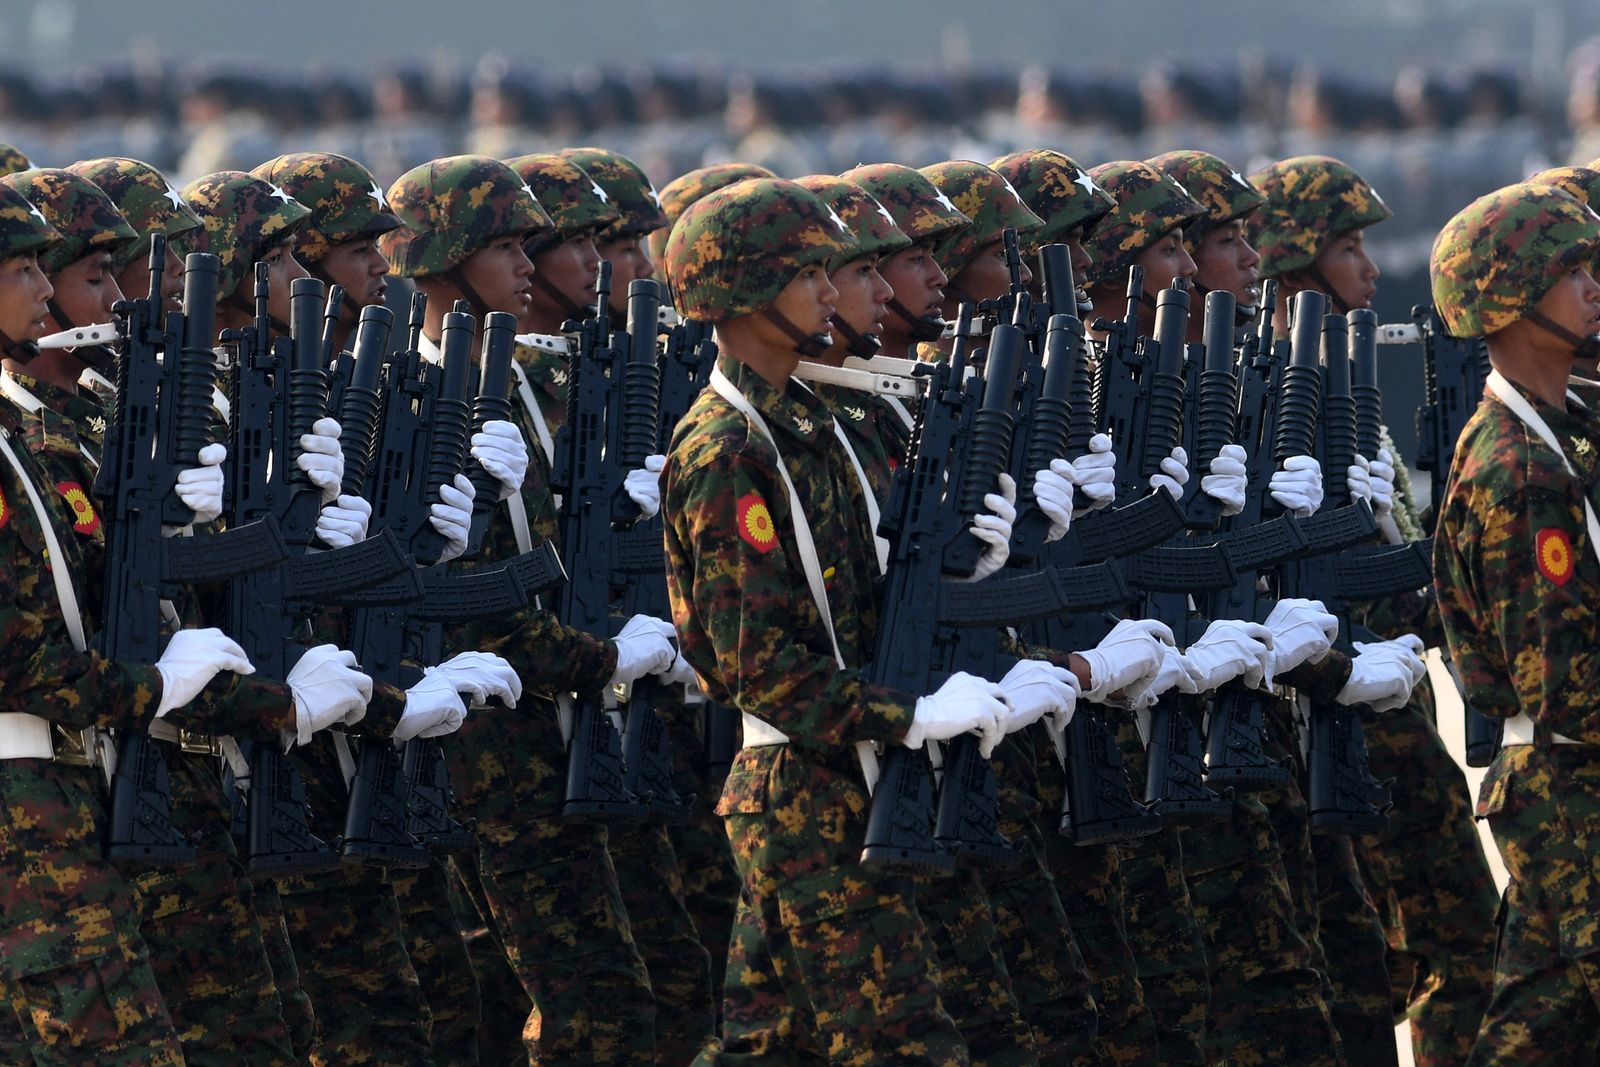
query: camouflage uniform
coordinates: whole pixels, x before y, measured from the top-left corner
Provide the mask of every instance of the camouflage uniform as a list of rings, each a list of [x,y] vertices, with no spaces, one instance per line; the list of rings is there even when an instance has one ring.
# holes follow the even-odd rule
[[[680,646],[713,698],[786,732],[788,743],[756,745],[748,741],[736,758],[720,803],[744,885],[730,958],[720,1062],[967,1063],[966,1046],[940,1001],[932,954],[909,880],[859,865],[868,803],[850,742],[869,739],[895,743],[912,723],[914,696],[873,687],[839,665],[822,614],[808,594],[794,540],[790,501],[777,472],[780,448],[812,525],[839,654],[845,664],[861,663],[874,642],[877,566],[862,490],[829,426],[832,415],[798,384],[776,390],[725,352],[718,368],[780,435],[776,447],[718,392],[706,390],[677,429],[663,482],[669,581]],[[757,178],[724,188],[691,205],[674,229],[663,261],[677,306],[690,318],[716,322],[749,315],[767,307],[801,269],[850,252],[854,241],[813,194],[792,183]]]
[[[596,692],[616,669],[615,645],[565,627],[545,610],[527,609],[506,620],[485,621],[461,627],[451,644],[501,653],[513,663],[525,685],[518,709],[471,717],[444,745],[459,810],[476,821],[477,855],[456,865],[473,899],[491,917],[507,957],[533,1004],[523,1034],[531,1062],[646,1064],[654,1062],[654,1004],[646,972],[633,941],[606,844],[606,828],[563,822],[560,816],[567,761],[553,697],[561,692]],[[379,239],[397,274],[410,277],[449,276],[472,254],[501,235],[525,237],[553,228],[550,220],[512,169],[487,157],[458,156],[432,161],[399,177],[387,197],[405,226]],[[558,527],[544,456],[535,443],[520,495],[534,538],[551,539]],[[518,552],[508,515],[511,501],[495,511],[482,552],[484,561],[506,558]],[[513,409],[526,441],[536,441],[520,409]]]
[[[1451,652],[1472,705],[1491,717],[1508,719],[1506,741],[1481,786],[1476,813],[1487,818],[1511,878],[1501,909],[1492,998],[1470,1063],[1591,1063],[1600,1052],[1600,970],[1596,964],[1594,829],[1600,807],[1600,771],[1591,749],[1599,740],[1586,668],[1596,649],[1593,606],[1600,591],[1600,570],[1585,523],[1585,509],[1600,504],[1595,492],[1597,425],[1593,412],[1576,402],[1555,409],[1512,382],[1512,388],[1544,422],[1562,451],[1558,453],[1498,395],[1488,393],[1461,435],[1435,541],[1435,578],[1441,616]],[[1435,242],[1430,269],[1435,305],[1456,336],[1491,334],[1528,315],[1544,294],[1573,267],[1589,266],[1600,246],[1600,220],[1578,201],[1550,186],[1521,184],[1483,196],[1450,219]],[[1522,353],[1506,352],[1496,362],[1516,372]]]
[[[10,144],[0,143],[0,177],[31,169],[33,165],[24,153]]]

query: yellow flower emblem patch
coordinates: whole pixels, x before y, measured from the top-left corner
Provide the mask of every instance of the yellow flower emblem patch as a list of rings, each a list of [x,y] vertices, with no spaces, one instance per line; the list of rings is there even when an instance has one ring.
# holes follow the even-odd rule
[[[85,536],[93,535],[100,527],[100,520],[87,493],[79,483],[64,480],[56,487],[72,511],[74,531]]]
[[[1545,528],[1536,534],[1536,562],[1539,572],[1557,586],[1564,586],[1573,575],[1573,551],[1571,542],[1566,532],[1556,528]]]
[[[748,544],[761,553],[769,552],[778,542],[774,523],[767,506],[760,495],[752,492],[740,497],[737,507],[737,519],[739,536]]]

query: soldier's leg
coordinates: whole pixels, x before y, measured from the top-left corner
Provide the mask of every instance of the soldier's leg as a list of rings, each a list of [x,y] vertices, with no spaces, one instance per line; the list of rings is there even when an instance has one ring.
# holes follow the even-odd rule
[[[636,945],[644,960],[656,1003],[656,1055],[663,1062],[687,1062],[716,1027],[710,982],[710,962],[684,902],[685,892],[678,865],[664,825],[614,827],[609,834],[608,845]]]
[[[476,853],[452,857],[451,906],[463,928],[463,936],[480,992],[480,1017],[477,1035],[479,1062],[488,1067],[526,1064],[528,1054],[522,1040],[522,1031],[532,1007],[515,972],[511,967],[494,926],[487,901],[482,899]]]
[[[102,858],[100,829],[104,816],[96,793],[95,770],[32,759],[0,761],[0,942],[0,1062],[48,1067],[79,1067],[83,1064],[181,1065],[185,1060],[151,968],[147,947],[139,932],[139,904],[131,879]]]
[[[400,910],[407,954],[417,975],[433,1021],[431,1040],[434,1060],[442,1067],[479,1063],[477,1040],[480,1019],[479,986],[448,893],[448,876],[443,860],[437,858],[424,869],[390,870],[389,879]]]
[[[781,1063],[788,1064],[827,1064],[827,1054],[816,1045],[809,1025],[800,1026],[800,1020],[810,1021],[809,1009],[803,998],[794,997],[778,974],[754,910],[741,902],[730,942],[727,963],[727,981],[722,1004],[723,1020],[722,1036],[708,1062],[731,1064]]]
[[[300,978],[300,968],[291,944],[276,883],[269,878],[251,879],[254,909],[297,1060],[302,1061],[308,1059],[317,1037],[317,1026],[314,1008]]]
[[[1470,800],[1464,774],[1444,746],[1424,706],[1416,697],[1402,711],[1381,716],[1365,730],[1373,773],[1380,779],[1391,779],[1394,804],[1387,833],[1355,840],[1363,878],[1381,912],[1389,942],[1392,992],[1410,1019],[1414,1057],[1419,1067],[1436,1067],[1461,1062],[1472,1048],[1492,986],[1496,899],[1493,877],[1472,820]]]
[[[1380,1065],[1398,1063],[1386,956],[1387,946],[1378,912],[1360,879],[1350,838],[1340,835],[1313,835],[1312,843],[1318,878],[1319,932],[1328,966],[1328,975],[1335,992],[1330,1008],[1349,1062]]]

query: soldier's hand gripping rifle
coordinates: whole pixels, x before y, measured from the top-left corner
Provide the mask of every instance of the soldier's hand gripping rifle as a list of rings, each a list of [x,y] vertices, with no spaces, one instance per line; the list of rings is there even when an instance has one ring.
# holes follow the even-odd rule
[[[105,599],[97,648],[108,658],[154,664],[163,646],[161,600],[178,586],[211,583],[276,565],[284,558],[284,545],[270,520],[197,537],[165,537],[163,527],[187,527],[196,517],[174,494],[178,472],[198,465],[198,453],[209,441],[216,363],[212,348],[220,261],[214,256],[192,253],[185,261],[183,312],[164,315],[165,240],[158,233],[151,241],[151,290],[146,298],[117,304],[122,343],[117,348],[115,393],[110,403],[102,464],[94,486],[105,528]],[[119,737],[117,769],[113,777],[106,854],[112,861],[180,863],[193,858],[194,850],[171,824],[166,759],[143,732],[128,730]]]

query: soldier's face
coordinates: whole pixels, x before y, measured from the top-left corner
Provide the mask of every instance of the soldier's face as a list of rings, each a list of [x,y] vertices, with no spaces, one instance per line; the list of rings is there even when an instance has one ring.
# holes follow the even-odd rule
[[[1207,289],[1232,293],[1240,304],[1253,305],[1259,303],[1259,255],[1245,238],[1243,220],[1235,220],[1211,230],[1200,240],[1193,257],[1196,264],[1195,280]]]
[[[36,340],[46,335],[48,311],[46,304],[53,294],[53,286],[39,268],[36,255],[28,254],[0,260],[0,329],[14,341]]]
[[[633,280],[649,279],[654,276],[656,266],[649,253],[647,244],[643,238],[635,236],[599,243],[595,245],[598,256],[612,266],[612,291],[610,307],[613,316],[626,316],[627,288]]]
[[[1010,290],[1010,273],[1006,262],[1003,243],[998,239],[983,246],[969,263],[952,281],[953,287],[977,300],[998,299]],[[1025,259],[1021,268],[1021,280],[1025,285],[1033,279]],[[945,317],[952,317],[956,309],[950,308],[951,315]]]
[[[839,294],[822,265],[815,264],[802,269],[777,297],[772,306],[774,310],[785,317],[805,334],[831,334],[833,318]],[[779,347],[793,347],[793,339],[779,333],[772,327],[774,333],[780,338]]]
[[[879,273],[892,290],[893,296],[914,315],[940,315],[943,302],[945,286],[949,280],[937,264],[925,244],[917,244],[893,254],[880,262]]]
[[[320,263],[321,268],[328,278],[346,290],[346,307],[355,310],[370,304],[382,304],[387,289],[386,276],[391,265],[373,240],[364,238],[340,243],[333,247]]]
[[[1548,290],[1535,306],[1536,310],[1560,327],[1579,337],[1587,337],[1600,331],[1600,285],[1586,266],[1578,266],[1567,272]]]
[[[532,260],[535,273],[541,276],[574,306],[585,307],[594,302],[600,261],[592,236],[585,234],[564,241],[537,254]],[[531,309],[534,314],[567,316],[570,311],[541,287],[536,285],[531,292]],[[619,286],[613,281],[613,295],[620,289],[625,299],[627,286]]]
[[[1364,248],[1364,233],[1359,229],[1338,236],[1325,247],[1314,263],[1315,267],[1335,292],[1328,295],[1344,305],[1339,311],[1370,307],[1380,272]],[[1309,288],[1321,288],[1313,280]]]
[[[1175,228],[1141,253],[1133,262],[1144,269],[1144,290],[1153,298],[1163,289],[1169,287],[1175,278],[1193,279],[1196,272],[1196,264],[1184,245],[1181,228]]]
[[[268,310],[270,315],[279,322],[287,323],[291,320],[291,282],[310,276],[293,253],[295,240],[291,237],[275,245],[264,254],[260,260],[268,265],[269,293]],[[252,284],[247,278],[245,285]]]
[[[460,268],[462,276],[485,302],[489,311],[499,311],[516,315],[522,320],[530,308],[530,280],[534,267],[523,251],[520,236],[510,235],[496,239],[464,260]]]
[[[53,328],[58,330],[107,322],[111,320],[111,307],[122,298],[122,292],[112,271],[110,254],[106,252],[92,252],[59,271],[52,280],[55,290],[55,301],[69,322],[53,322]]]
[[[874,254],[851,261],[829,274],[829,281],[837,291],[834,318],[862,334],[882,335],[887,300],[893,295],[893,291],[878,270],[879,256]]]
[[[137,257],[121,270],[117,275],[118,286],[125,295],[133,298],[143,298],[149,296],[150,276],[148,254]],[[175,249],[173,242],[169,240],[166,247],[166,259],[161,296],[165,298],[168,311],[181,310],[182,279],[183,263]]]

